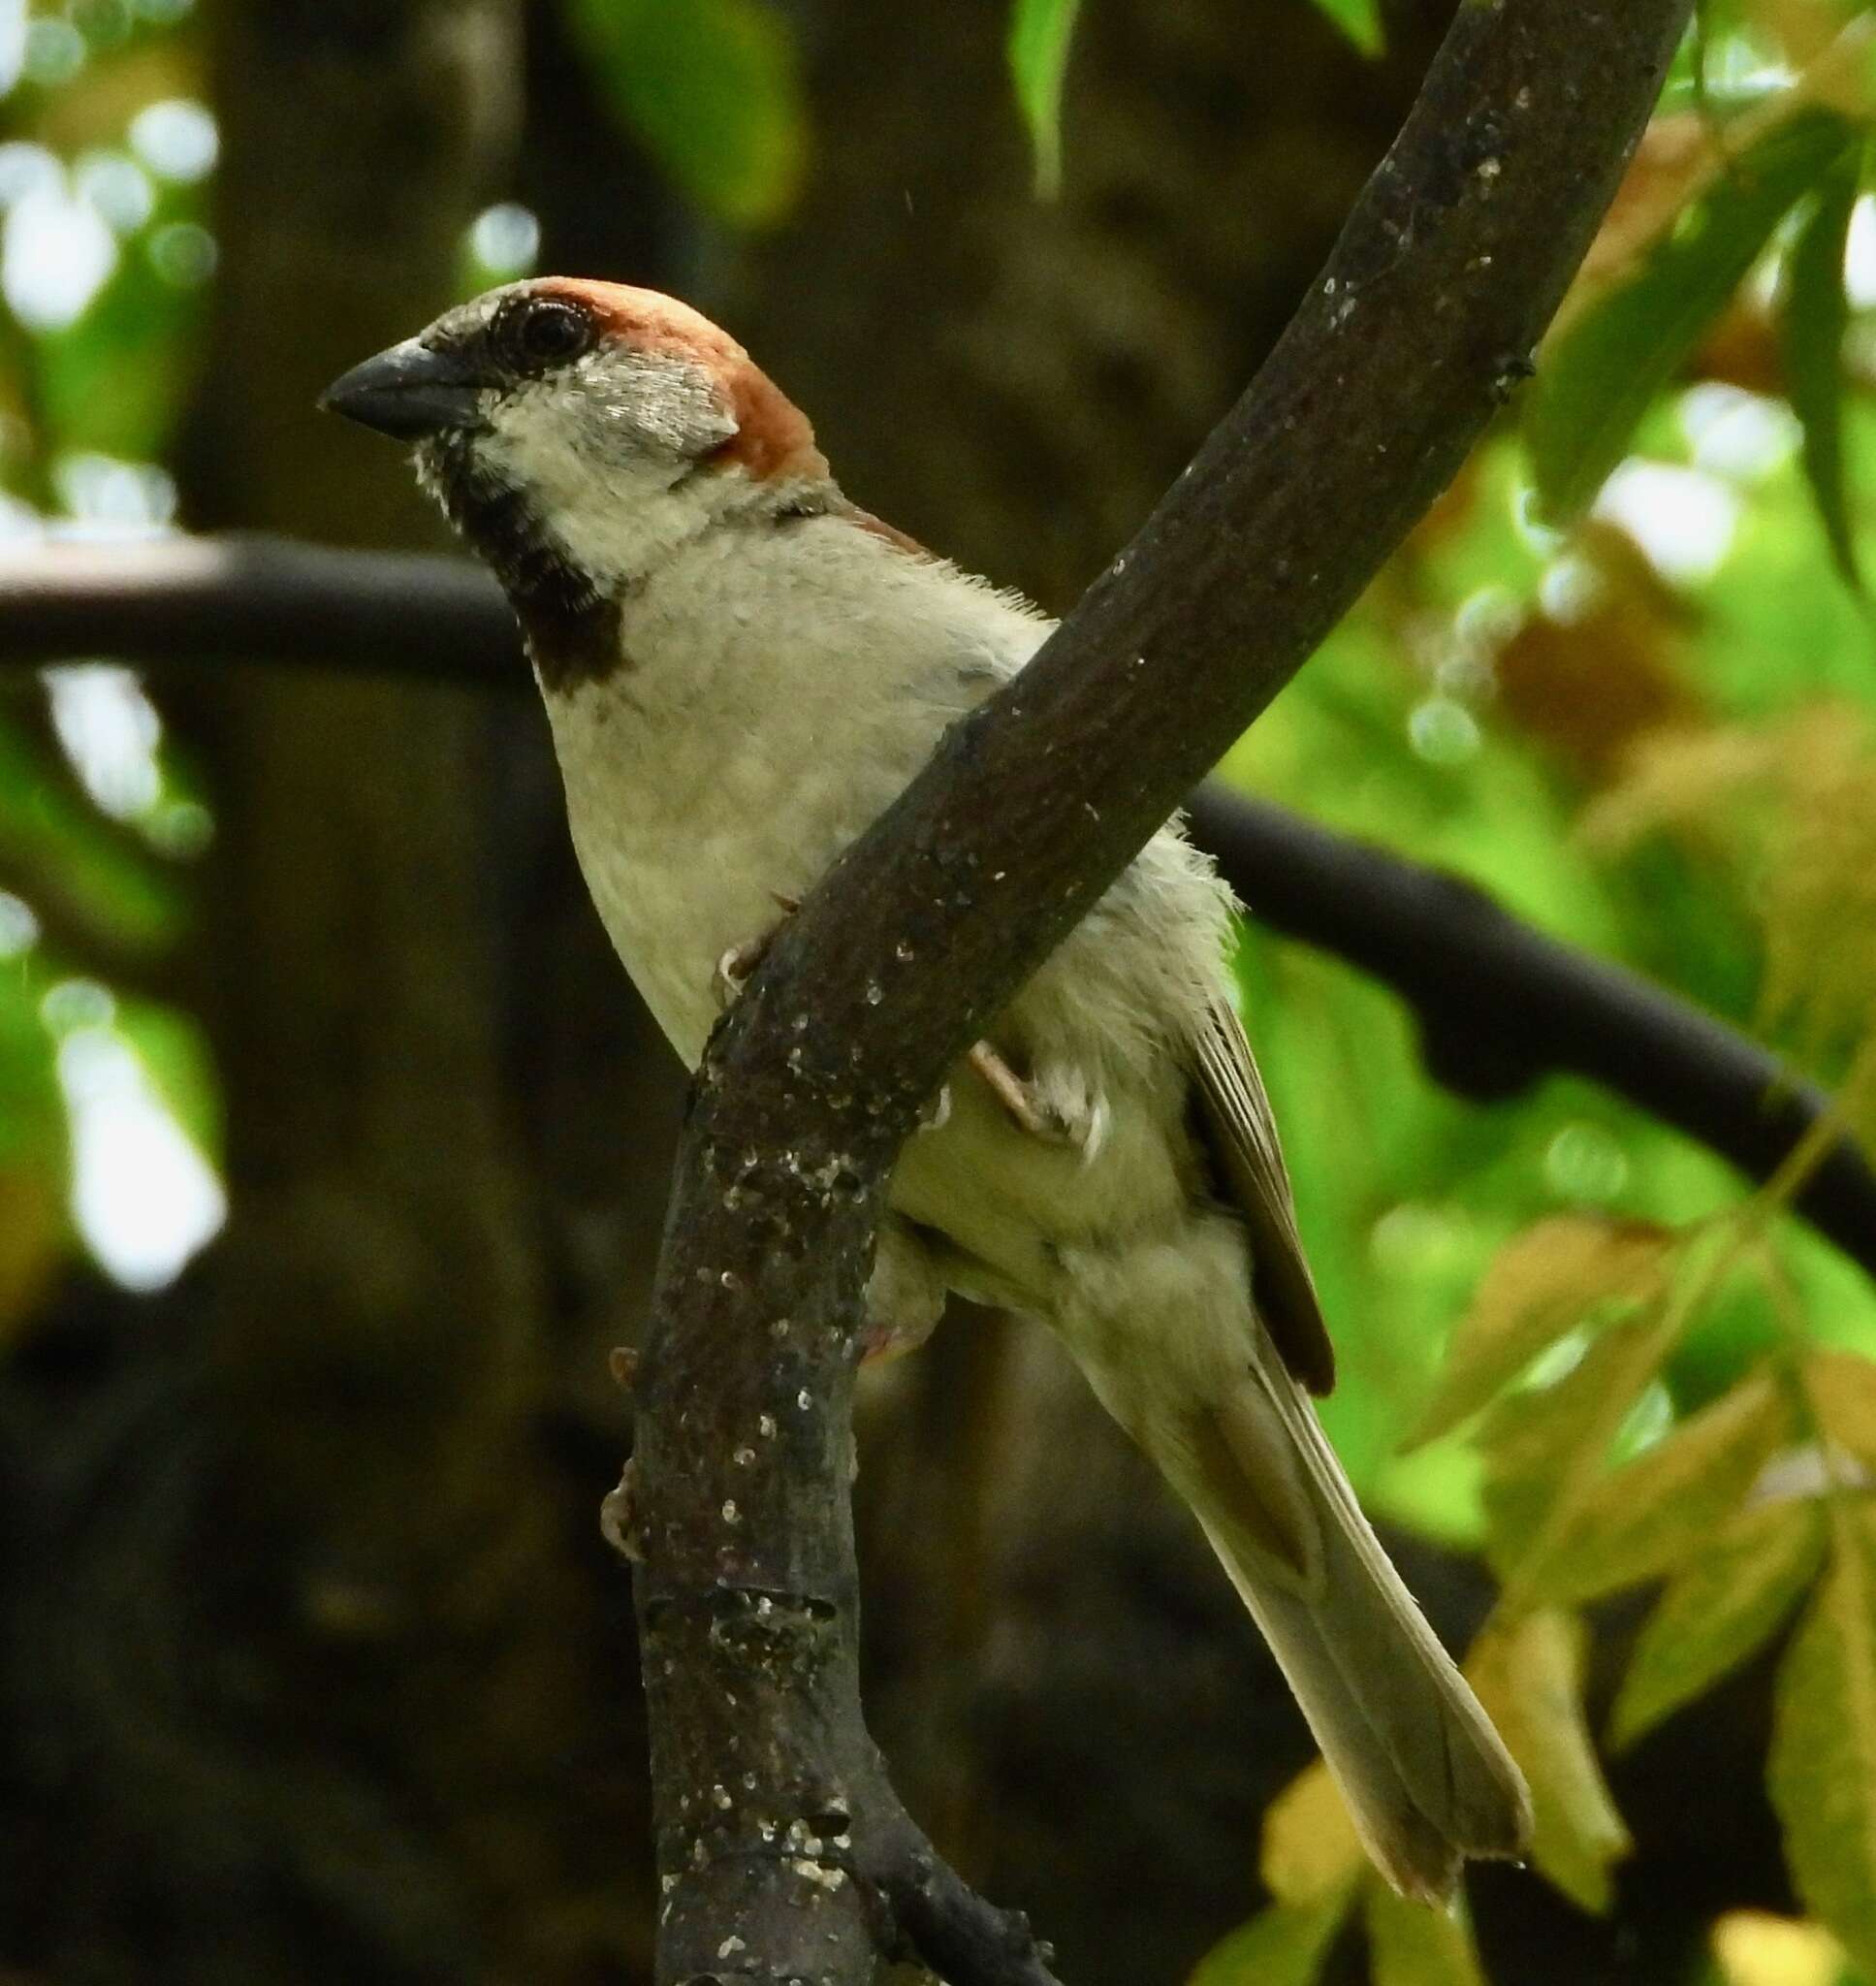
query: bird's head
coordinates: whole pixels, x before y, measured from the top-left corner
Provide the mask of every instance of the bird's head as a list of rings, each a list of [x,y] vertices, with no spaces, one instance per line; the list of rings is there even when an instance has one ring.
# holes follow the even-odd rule
[[[416,447],[419,474],[457,526],[515,593],[523,595],[551,568],[594,594],[631,583],[657,556],[719,516],[811,496],[828,487],[828,471],[808,422],[730,336],[690,307],[655,292],[594,281],[547,276],[506,286],[446,312],[421,333],[352,368],[328,389],[321,405]]]

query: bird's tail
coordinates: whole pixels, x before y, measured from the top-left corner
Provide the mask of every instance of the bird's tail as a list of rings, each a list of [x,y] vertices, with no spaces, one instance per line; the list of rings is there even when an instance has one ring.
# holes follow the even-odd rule
[[[1398,1891],[1432,1902],[1449,1900],[1466,1858],[1517,1858],[1528,1843],[1532,1812],[1525,1783],[1479,1704],[1440,1645],[1370,1528],[1307,1400],[1273,1356],[1220,1402],[1153,1420],[1136,1430],[1160,1466],[1186,1497],[1292,1687],[1370,1854]]]

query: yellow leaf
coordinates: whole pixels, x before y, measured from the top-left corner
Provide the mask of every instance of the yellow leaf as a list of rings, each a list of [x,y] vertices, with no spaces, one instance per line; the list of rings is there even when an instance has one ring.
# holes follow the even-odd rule
[[[1825,1521],[1819,1505],[1806,1499],[1787,1499],[1743,1511],[1719,1529],[1708,1546],[1668,1587],[1641,1630],[1611,1714],[1611,1743],[1624,1747],[1727,1674],[1777,1630],[1814,1575],[1825,1552]]]
[[[1804,1361],[1803,1374],[1808,1400],[1825,1433],[1855,1459],[1876,1470],[1876,1361],[1839,1351],[1818,1351]]]
[[[1869,64],[1872,24],[1867,17],[1852,20],[1828,40],[1824,37],[1824,23],[1816,23],[1811,34],[1797,40],[1797,9],[1787,6],[1787,58],[1804,61],[1803,73],[1797,79],[1794,92],[1856,119],[1867,118],[1871,106]],[[1824,9],[1811,9],[1813,22]]]
[[[1761,1009],[1768,1023],[1801,1022],[1807,1043],[1861,1035],[1876,1014],[1876,740],[1865,712],[1841,702],[1822,704],[1788,721],[1774,735],[1781,749],[1778,763],[1786,813],[1775,851],[1758,891],[1767,945]]]
[[[1819,5],[1817,0],[1747,0],[1742,10],[1745,18],[1790,62],[1809,62],[1827,48],[1839,24],[1829,9]]]
[[[1599,796],[1578,819],[1578,835],[1592,850],[1617,854],[1656,830],[1669,830],[1693,849],[1714,851],[1754,878],[1753,897],[1765,938],[1761,1019],[1766,1026],[1798,1024],[1805,1052],[1865,1037],[1876,1018],[1876,739],[1867,713],[1844,700],[1821,702],[1769,724],[1711,728],[1667,727],[1635,743],[1623,777]]]
[[[1847,1958],[1840,1943],[1820,1926],[1757,1910],[1738,1910],[1726,1913],[1712,1927],[1714,1957],[1726,1986],[1837,1986]]]
[[[1274,1906],[1225,1937],[1200,1961],[1187,1986],[1305,1986],[1316,1977],[1347,1911],[1351,1890],[1330,1902],[1308,1908]]]
[[[1784,1831],[1787,1858],[1799,1895],[1810,1911],[1844,1942],[1858,1967],[1876,1971],[1876,1511],[1865,1501],[1844,1499],[1830,1507],[1831,1565],[1781,1665],[1776,1690],[1767,1783]]]
[[[1369,1865],[1340,1792],[1320,1759],[1296,1778],[1265,1810],[1259,1869],[1266,1886],[1280,1904],[1298,1908],[1311,1907],[1342,1895]]]
[[[1533,1862],[1563,1893],[1588,1911],[1606,1912],[1612,1899],[1609,1870],[1633,1845],[1602,1775],[1588,1734],[1581,1698],[1585,1636],[1579,1619],[1559,1610],[1542,1610],[1487,1629],[1465,1665],[1476,1691],[1529,1782],[1534,1808]]]
[[[1787,63],[1803,64],[1802,73],[1785,87],[1765,93],[1752,108],[1730,119],[1722,140],[1705,116],[1690,112],[1654,118],[1647,128],[1599,232],[1552,323],[1550,337],[1558,337],[1636,270],[1718,176],[1735,169],[1740,155],[1821,103],[1859,120],[1867,114],[1865,21],[1843,30],[1826,10],[1788,0],[1748,0],[1756,12],[1779,11],[1784,31],[1775,35]],[[1791,31],[1801,9],[1815,18],[1810,33]]]
[[[1599,1480],[1575,1504],[1567,1522],[1538,1558],[1518,1565],[1519,1591],[1558,1605],[1575,1603],[1660,1576],[1697,1551],[1743,1499],[1767,1459],[1788,1436],[1789,1412],[1786,1397],[1771,1374],[1761,1369],[1683,1423],[1641,1457]]]
[[[1640,1298],[1658,1287],[1666,1267],[1669,1233],[1646,1224],[1570,1214],[1543,1219],[1511,1241],[1493,1261],[1448,1348],[1440,1389],[1415,1435],[1416,1444],[1447,1431],[1488,1402],[1541,1354],[1571,1330],[1596,1303],[1613,1297]]]
[[[1513,1393],[1498,1403],[1477,1437],[1485,1463],[1485,1502],[1490,1527],[1490,1554],[1501,1575],[1509,1577],[1548,1530],[1562,1522],[1563,1501],[1595,1486],[1618,1429],[1669,1348],[1665,1333],[1648,1321],[1638,1320],[1610,1328],[1593,1343],[1578,1364],[1551,1386]]]
[[[1704,822],[1724,801],[1736,806],[1742,794],[1774,780],[1787,741],[1771,730],[1741,727],[1703,728],[1668,727],[1639,742],[1631,754],[1625,777],[1587,805],[1577,821],[1576,837],[1593,853],[1620,856],[1658,829]]]
[[[1634,274],[1649,248],[1669,231],[1684,208],[1708,187],[1724,160],[1706,122],[1697,112],[1688,112],[1652,118],[1642,135],[1613,199],[1558,313],[1557,335],[1620,281]]]
[[[1400,1898],[1379,1881],[1369,1888],[1366,1911],[1373,1986],[1486,1986],[1469,1925],[1460,1913],[1434,1909]]]

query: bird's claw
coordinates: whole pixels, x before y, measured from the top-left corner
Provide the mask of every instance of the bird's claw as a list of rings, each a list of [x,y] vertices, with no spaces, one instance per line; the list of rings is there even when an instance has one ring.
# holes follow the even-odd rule
[[[760,938],[727,949],[718,958],[713,973],[713,989],[719,1010],[727,1010],[739,995],[744,984],[759,964],[770,941],[767,934]]]
[[[988,1041],[980,1041],[970,1050],[968,1059],[1016,1124],[1027,1133],[1050,1142],[1075,1143],[1073,1131],[1061,1114],[1038,1097],[1033,1087],[1018,1075]]]
[[[775,935],[773,929],[727,950],[718,957],[713,973],[713,989],[719,1010],[727,1010],[741,992],[743,986],[760,964]],[[785,916],[793,915],[800,908],[800,900],[779,891],[771,890],[767,893]]]

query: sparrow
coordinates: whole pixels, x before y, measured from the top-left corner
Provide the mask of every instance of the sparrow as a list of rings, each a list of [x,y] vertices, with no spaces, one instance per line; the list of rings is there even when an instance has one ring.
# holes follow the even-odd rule
[[[724,998],[766,933],[922,769],[943,731],[1020,670],[1053,626],[1033,605],[934,556],[844,496],[805,418],[731,336],[684,304],[646,289],[549,276],[490,291],[341,376],[321,403],[414,448],[418,477],[512,601],[551,722],[575,847],[588,887],[620,959],[686,1067],[696,1068]],[[1531,1830],[1530,1799],[1514,1763],[1380,1547],[1309,1403],[1332,1385],[1334,1358],[1304,1255],[1272,1110],[1231,997],[1226,956],[1235,904],[1175,821],[1157,834],[958,1066],[896,1166],[867,1295],[874,1349],[904,1350],[933,1329],[948,1290],[1052,1326],[1106,1408],[1190,1507],[1286,1674],[1375,1864],[1405,1895],[1449,1899],[1466,1857],[1518,1857]]]

